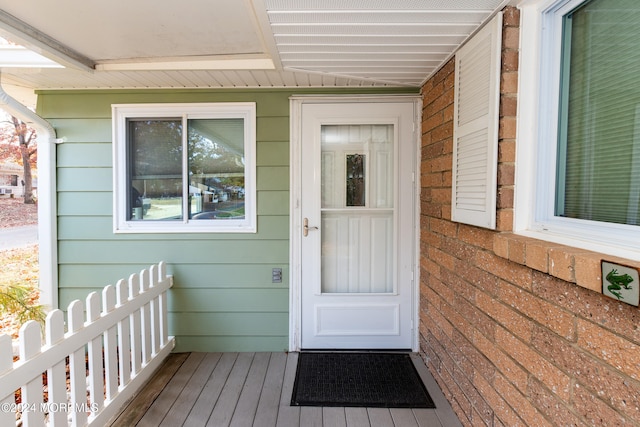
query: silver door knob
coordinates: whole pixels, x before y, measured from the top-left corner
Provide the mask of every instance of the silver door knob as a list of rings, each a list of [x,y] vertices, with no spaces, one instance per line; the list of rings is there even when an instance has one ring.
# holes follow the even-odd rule
[[[308,223],[308,218],[304,218],[303,221],[303,236],[308,236],[308,235],[309,230],[317,230],[320,228],[316,226],[309,226]]]

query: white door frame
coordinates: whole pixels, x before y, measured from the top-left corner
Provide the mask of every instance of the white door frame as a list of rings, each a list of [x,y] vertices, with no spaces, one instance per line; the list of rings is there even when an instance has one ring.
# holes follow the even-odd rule
[[[302,105],[310,103],[357,103],[414,102],[414,107],[415,162],[414,169],[415,194],[414,199],[414,253],[413,268],[414,274],[413,287],[411,291],[413,331],[412,344],[412,351],[418,351],[419,345],[419,259],[420,223],[419,218],[420,210],[420,131],[419,133],[422,107],[420,95],[387,95],[339,96],[291,96],[290,102],[290,242],[289,325],[289,351],[299,351],[301,347],[301,326],[302,316],[301,295],[302,277],[301,264],[302,228],[301,205],[301,189],[302,173],[301,166],[302,140],[301,133]]]

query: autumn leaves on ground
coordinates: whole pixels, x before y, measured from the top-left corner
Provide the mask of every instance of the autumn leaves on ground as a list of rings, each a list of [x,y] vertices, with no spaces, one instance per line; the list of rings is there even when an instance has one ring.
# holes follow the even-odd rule
[[[38,258],[38,244],[27,247],[0,251],[0,292],[12,286],[15,291],[20,292],[14,285],[20,285],[18,287],[36,289],[26,296],[26,300],[33,305],[37,305],[38,294],[37,296],[39,271]],[[0,228],[6,228],[37,224],[37,205],[24,203],[22,198],[0,198]],[[23,320],[16,316],[0,312],[0,334],[7,334],[16,337]],[[10,294],[7,298],[12,298]]]

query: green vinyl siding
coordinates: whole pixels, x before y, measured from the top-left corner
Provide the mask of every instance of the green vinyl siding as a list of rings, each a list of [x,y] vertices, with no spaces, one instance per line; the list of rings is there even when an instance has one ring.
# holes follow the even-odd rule
[[[288,261],[288,241],[283,239],[261,240],[227,240],[221,239],[201,240],[189,239],[189,235],[184,234],[182,240],[169,240],[147,239],[142,236],[134,240],[119,240],[115,239],[94,241],[59,241],[59,263],[90,264],[103,262],[118,263],[127,263],[134,261],[150,264],[155,263],[159,260],[171,260],[176,263],[231,263],[235,264],[254,263],[280,263]]]
[[[70,168],[74,167],[81,168],[85,168],[89,167],[96,168],[111,168],[112,164],[112,151],[110,142],[102,143],[72,143],[67,142],[58,146],[57,155],[59,159],[58,164],[58,168]]]
[[[168,264],[168,272],[174,276],[174,286],[169,293],[169,334],[176,336],[176,351],[281,351],[287,349],[289,337],[289,247],[290,221],[289,96],[306,93],[336,95],[336,90],[278,90],[241,89],[223,90],[40,91],[38,99],[38,113],[52,124],[63,143],[57,146],[57,196],[59,300],[62,309],[75,299],[84,300],[88,294],[162,260]],[[256,102],[257,203],[258,223],[257,233],[215,233],[113,234],[113,177],[111,104],[168,102]],[[350,94],[415,93],[415,90],[372,90],[350,91]],[[272,283],[271,270],[280,267],[284,273],[282,283]]]
[[[57,207],[59,219],[66,216],[106,216],[110,217],[112,213],[112,192],[93,192],[87,191],[85,192],[58,192],[57,199]]]
[[[86,143],[90,144],[97,143],[105,143],[110,145],[112,134],[112,123],[110,117],[105,118],[76,120],[78,119],[57,119],[49,120],[50,124],[55,128],[58,135],[63,135],[65,143]],[[109,155],[106,159],[110,162],[111,156]],[[58,147],[62,148],[63,144]]]
[[[247,289],[227,288],[218,289],[204,288],[191,289],[176,288],[172,292],[172,296],[169,302],[169,311],[174,312],[180,312],[184,307],[188,307],[190,312],[194,313],[201,312],[230,312],[234,313],[249,312],[259,312],[280,313],[288,311],[288,289],[280,289],[250,288]]]
[[[72,240],[139,240],[139,235],[133,234],[116,235],[111,231],[112,223],[111,218],[100,216],[93,216],[68,215],[58,217],[58,238],[63,241]],[[258,226],[264,230],[261,234],[261,239],[280,239],[283,233],[288,233],[289,222],[287,217],[276,215],[267,216],[263,214],[258,220]],[[219,234],[213,235],[202,233],[194,233],[189,237],[195,240],[223,239],[232,237],[239,240],[251,240],[256,237],[248,233],[240,234]],[[171,241],[184,239],[184,234],[170,233],[172,234],[157,234],[151,235],[146,239],[151,240]]]
[[[59,167],[57,177],[58,192],[73,192],[84,191],[109,192],[112,188],[112,169],[108,167]]]
[[[219,335],[213,336],[209,335],[205,336],[179,335],[176,338],[176,348],[189,348],[199,352],[226,352],[231,348],[239,352],[253,352],[257,348],[261,349],[277,347],[277,343],[288,340],[288,337],[263,335],[243,336],[239,335],[231,336]],[[275,319],[270,317],[261,320],[279,325],[280,328],[287,328],[287,318],[284,316],[284,323],[281,318]]]
[[[242,289],[247,288],[259,288],[288,289],[288,264],[284,263],[273,266],[283,268],[283,283],[271,283],[270,277],[272,265],[256,264],[238,266],[234,264],[216,264],[215,275],[211,275],[211,266],[207,264],[175,264],[171,266],[171,271],[175,279],[173,289],[185,288],[189,289],[208,288],[215,282],[215,289],[234,288]],[[133,272],[139,271],[149,266],[145,264],[112,264],[90,265],[74,265],[66,264],[60,266],[59,273],[67,285],[66,290],[85,287],[89,283],[97,276],[106,283],[115,284],[120,278],[127,277]],[[270,280],[263,280],[267,275]]]

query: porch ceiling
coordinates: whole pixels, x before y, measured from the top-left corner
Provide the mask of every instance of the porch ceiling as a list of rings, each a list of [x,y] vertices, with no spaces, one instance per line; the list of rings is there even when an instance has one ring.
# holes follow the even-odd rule
[[[62,64],[66,68],[1,67],[2,85],[32,89],[280,87],[327,87],[420,86],[473,33],[498,10],[509,4],[509,0],[192,0],[181,1],[135,0],[88,1],[82,0],[46,1],[36,0],[0,0],[0,35]]]

